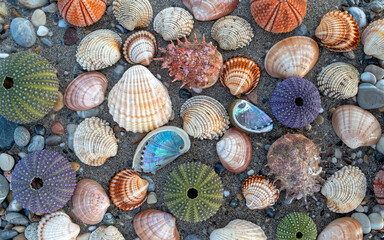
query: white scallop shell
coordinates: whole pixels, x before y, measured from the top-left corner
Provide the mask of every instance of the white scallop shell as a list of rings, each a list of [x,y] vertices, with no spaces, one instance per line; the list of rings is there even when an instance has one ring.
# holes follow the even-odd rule
[[[101,226],[96,229],[96,230],[92,232],[89,238],[89,240],[124,240],[124,238],[123,236],[117,228],[113,226],[107,226],[109,227],[103,226]]]
[[[77,237],[80,232],[80,227],[76,224],[73,223],[68,215],[62,212],[57,212],[55,213],[47,214],[40,220],[37,226],[37,235],[39,240],[73,240]]]
[[[122,26],[131,31],[139,27],[145,27],[149,25],[151,21],[153,16],[153,12],[151,4],[148,0],[115,0],[113,3],[113,11],[115,16],[117,20]]]
[[[235,219],[230,222],[223,228],[214,230],[211,234],[210,236],[210,240],[265,240],[268,238],[267,237],[261,227],[251,222],[244,220],[239,219]]]

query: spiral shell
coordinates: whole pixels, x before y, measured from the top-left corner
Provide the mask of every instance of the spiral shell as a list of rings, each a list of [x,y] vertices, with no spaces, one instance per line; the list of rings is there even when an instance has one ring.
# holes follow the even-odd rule
[[[265,240],[268,238],[267,237],[261,227],[249,221],[244,220],[240,219],[235,219],[230,222],[223,228],[217,229],[212,232],[210,236],[210,240],[261,240]]]
[[[244,183],[242,189],[242,193],[246,200],[246,204],[248,208],[253,210],[256,209],[264,209],[273,206],[276,202],[279,197],[279,190],[275,184],[267,177],[256,175],[258,176],[253,176],[247,179]]]
[[[191,11],[192,11],[195,18],[200,21],[206,21],[215,20],[227,15],[234,11],[237,6],[239,2],[239,0],[183,0],[183,4]]]
[[[127,38],[123,46],[123,53],[125,58],[128,63],[133,64],[141,64],[146,66],[150,64],[152,60],[157,54],[157,41],[155,36],[150,32],[145,30],[141,30],[134,33]]]
[[[363,230],[361,224],[355,219],[351,217],[343,217],[335,220],[328,224],[326,228],[319,234],[318,239],[319,240],[362,240],[363,238]]]
[[[70,23],[76,26],[81,27],[85,27],[93,24],[100,20],[104,13],[105,13],[107,4],[107,0],[58,0],[58,8],[63,18]]]
[[[89,237],[89,240],[125,240],[125,239],[118,229],[116,227],[112,226],[107,226],[109,227],[104,226],[100,226],[94,231],[93,231]]]
[[[37,235],[38,239],[45,240],[73,240],[77,237],[80,232],[80,227],[76,224],[73,223],[68,215],[62,212],[55,212],[57,213],[52,213],[44,216],[39,222],[37,226]]]
[[[364,31],[362,35],[362,43],[364,46],[364,51],[367,55],[371,55],[379,59],[384,60],[384,37],[383,39],[384,31],[384,19],[380,19],[373,22],[369,24],[367,28]]]
[[[144,27],[148,26],[152,20],[153,14],[152,6],[148,0],[115,0],[113,3],[113,11],[115,16],[117,20],[122,26],[131,31],[135,29],[135,28]]]

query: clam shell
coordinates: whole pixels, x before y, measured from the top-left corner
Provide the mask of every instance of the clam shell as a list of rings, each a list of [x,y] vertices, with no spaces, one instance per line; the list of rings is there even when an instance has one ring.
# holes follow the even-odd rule
[[[253,176],[247,179],[244,183],[242,189],[242,193],[246,200],[246,204],[249,209],[264,209],[273,206],[276,202],[279,197],[279,190],[272,180],[266,177],[257,175],[258,176]]]
[[[76,26],[81,27],[85,27],[93,24],[100,20],[104,14],[106,10],[107,0],[58,0],[57,5],[58,3],[58,8],[63,18],[68,22]]]
[[[373,22],[369,24],[367,28],[363,32],[361,41],[364,46],[364,51],[367,55],[371,55],[379,59],[384,60],[384,37],[383,39],[384,31],[384,19],[380,19]]]
[[[182,8],[176,7],[170,7],[163,10],[157,14],[154,20],[154,30],[162,36],[164,40],[169,41],[178,39],[187,36],[191,33],[194,24],[193,17],[190,13]]]
[[[235,50],[239,48],[243,48],[249,44],[254,36],[252,27],[246,20],[237,16],[226,16],[216,21],[211,30],[211,34],[212,38],[218,42],[220,47],[225,50]]]
[[[80,227],[76,224],[73,223],[68,215],[62,212],[57,212],[55,213],[47,214],[40,220],[37,226],[37,235],[38,239],[45,240],[73,240],[77,237],[80,232]]]
[[[332,120],[332,124],[335,131],[338,137],[350,148],[355,149],[362,146],[370,146],[376,144],[379,140],[381,136],[381,127],[379,123],[375,117],[371,113],[356,106],[350,105],[344,105],[337,108],[333,113]]]
[[[157,41],[155,36],[150,32],[145,30],[141,30],[134,33],[127,38],[123,46],[123,53],[125,58],[128,63],[133,64],[141,64],[146,66],[150,64],[152,60],[157,54]]]
[[[298,77],[303,78],[313,67],[316,63],[319,53],[319,48],[316,42],[312,39],[308,37],[300,36],[293,36],[285,39],[275,44],[269,51],[266,56],[264,65],[269,75],[276,78],[280,78],[284,79],[292,77]]]
[[[151,21],[153,16],[153,12],[151,4],[148,0],[115,0],[113,3],[113,12],[118,22],[125,28],[131,31],[136,28],[143,27],[147,27]]]
[[[218,19],[229,14],[234,11],[237,6],[239,2],[239,0],[183,0],[183,4],[191,11],[192,11],[195,18],[200,21],[208,21]]]
[[[374,181],[373,186],[376,199],[378,204],[384,209],[384,165],[383,165],[376,175]]]
[[[363,240],[363,230],[361,225],[356,219],[349,217],[343,217],[335,220],[328,224],[326,228],[319,234],[318,239],[319,240]]]
[[[223,228],[217,229],[213,231],[210,235],[210,240],[265,240],[268,238],[267,237],[261,227],[251,222],[244,220],[239,219],[235,219],[230,222]]]
[[[123,236],[116,227],[112,226],[107,226],[109,227],[104,226],[100,226],[94,231],[93,231],[89,237],[89,240],[124,240],[124,238]]]

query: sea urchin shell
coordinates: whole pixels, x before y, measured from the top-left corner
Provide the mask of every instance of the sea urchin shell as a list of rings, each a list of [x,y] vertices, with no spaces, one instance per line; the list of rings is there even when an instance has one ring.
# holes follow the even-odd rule
[[[316,240],[317,232],[316,226],[312,219],[303,213],[293,212],[284,217],[279,223],[277,230],[277,236],[279,240],[287,239],[288,240],[294,240],[298,239],[305,240]]]
[[[61,15],[62,15],[65,20],[74,25],[80,27],[85,27],[93,24],[100,20],[104,13],[105,13],[107,4],[107,0],[59,0],[57,4]]]

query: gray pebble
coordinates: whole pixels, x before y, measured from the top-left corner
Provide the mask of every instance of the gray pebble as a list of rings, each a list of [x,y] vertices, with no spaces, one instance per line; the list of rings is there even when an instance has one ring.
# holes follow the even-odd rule
[[[346,0],[347,4],[351,6],[352,5],[356,5],[356,2],[353,0]]]
[[[124,66],[120,65],[117,65],[114,70],[113,73],[112,78],[115,80],[119,80],[124,72]]]
[[[366,234],[370,232],[371,230],[370,220],[369,219],[367,215],[363,213],[353,213],[351,217],[357,220],[361,225],[363,229],[363,233]]]
[[[358,92],[357,101],[360,107],[364,109],[376,109],[384,106],[384,91],[380,90],[371,84],[365,83],[359,85]]]
[[[360,213],[364,212],[364,210],[363,206],[359,205],[358,205],[355,210],[357,212],[362,212]]]
[[[204,240],[202,239],[197,236],[193,234],[194,235],[188,235],[183,239],[186,240]]]
[[[12,170],[13,166],[14,166],[15,162],[14,158],[10,155],[6,153],[1,153],[0,156],[0,168],[4,171],[8,171]]]
[[[68,146],[72,151],[73,149],[74,133],[76,130],[78,125],[76,124],[69,124],[68,126],[67,124],[66,130],[68,134]]]
[[[16,145],[18,145],[20,147],[24,147],[28,145],[31,136],[29,132],[26,128],[22,126],[18,126],[15,130],[14,134],[14,138]]]
[[[264,148],[267,152],[271,146],[272,145],[266,144],[264,147]]]
[[[42,150],[44,147],[44,137],[39,135],[35,135],[37,136],[32,137],[32,139],[30,143],[27,148],[28,152],[32,152]]]
[[[384,6],[380,1],[376,0],[372,2],[368,5],[368,8],[372,11],[376,13],[379,13],[383,11],[384,10]]]
[[[58,11],[58,8],[57,3],[54,2],[50,4],[49,5],[42,8],[43,11],[46,12],[50,13],[54,13]]]
[[[67,27],[67,23],[64,19],[60,19],[58,22],[58,26],[59,28],[63,28]]]
[[[46,128],[42,125],[38,124],[36,126],[35,124],[34,131],[37,135],[39,135],[44,136],[46,132]]]
[[[233,208],[234,208],[238,207],[238,203],[239,204],[237,199],[233,199],[231,200],[229,205]]]
[[[149,185],[149,188],[148,186],[147,192],[153,192],[157,189],[156,188],[154,181],[148,176],[142,176],[142,178],[148,181]]]
[[[384,135],[382,135],[380,139],[376,145],[376,147],[377,151],[378,151],[383,154],[384,154]]]
[[[362,82],[367,83],[369,83],[375,85],[376,83],[376,79],[375,75],[370,72],[365,72],[363,73],[362,73],[360,77]]]
[[[5,218],[6,220],[7,221],[12,224],[16,225],[20,225],[27,226],[29,225],[29,221],[27,217],[19,213],[15,212],[10,212],[9,214],[8,212]]]
[[[26,238],[29,240],[38,240],[37,232],[37,228],[38,222],[34,222],[30,224],[26,229],[24,233]]]
[[[48,0],[18,0],[18,2],[26,7],[31,8],[38,8],[43,6],[47,4],[48,2]]]
[[[342,153],[340,149],[338,148],[336,148],[335,151],[334,155],[337,159],[341,159],[342,157]]]
[[[20,158],[24,158],[27,154],[28,153],[23,152],[19,152],[18,155]]]
[[[82,118],[88,118],[96,116],[99,114],[99,108],[95,107],[97,108],[93,108],[85,111],[77,111],[77,115]]]
[[[96,228],[96,226],[91,226],[87,229],[90,231],[94,231]]]
[[[55,146],[59,145],[62,141],[62,140],[61,136],[53,135],[48,137],[47,137],[45,141],[45,144],[48,146]]]
[[[116,223],[116,219],[114,217],[111,213],[106,213],[103,218],[103,222],[108,225],[114,225]]]
[[[22,210],[23,209],[21,205],[15,200],[12,200],[7,208],[7,212],[18,212]]]
[[[376,83],[375,87],[376,85],[376,89],[377,88],[381,90],[384,91],[384,79],[380,80]]]
[[[366,26],[367,24],[367,19],[366,15],[363,10],[362,10],[358,7],[352,7],[348,9],[348,12],[355,20],[360,29]]]
[[[7,196],[9,192],[9,184],[6,178],[2,175],[0,175],[0,203],[2,203]]]
[[[52,47],[52,42],[47,38],[42,38],[41,41],[43,44],[49,47]]]
[[[0,24],[0,32],[3,31],[4,26],[2,25],[4,24]]]
[[[14,19],[13,19],[10,26],[12,38],[14,39],[16,43],[23,47],[30,47],[34,45],[36,41],[36,34],[33,26],[31,22],[28,20],[24,18],[16,18]]]
[[[295,34],[298,36],[307,36],[308,34],[308,29],[306,25],[304,24],[302,24],[296,29]]]
[[[371,64],[369,65],[365,68],[364,72],[369,72],[373,74],[373,76],[374,74],[377,80],[383,79],[384,75],[384,69],[378,66]]]
[[[0,239],[3,240],[8,240],[12,239],[18,235],[18,232],[14,230],[8,230],[6,231],[0,231]]]
[[[349,51],[347,52],[343,52],[343,55],[349,59],[352,60],[356,58],[355,53],[353,51]]]

